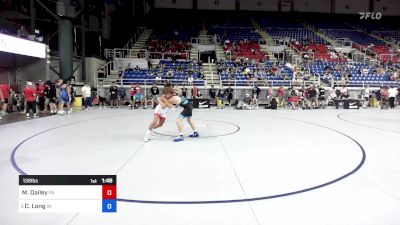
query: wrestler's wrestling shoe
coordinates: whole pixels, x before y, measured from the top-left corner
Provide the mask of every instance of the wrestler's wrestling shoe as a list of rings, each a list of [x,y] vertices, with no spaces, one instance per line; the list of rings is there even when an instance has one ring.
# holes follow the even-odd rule
[[[182,135],[180,135],[172,141],[177,142],[185,141],[184,140],[184,136]]]
[[[189,137],[194,138],[199,137],[199,136],[198,132],[194,132],[191,136],[190,134]]]

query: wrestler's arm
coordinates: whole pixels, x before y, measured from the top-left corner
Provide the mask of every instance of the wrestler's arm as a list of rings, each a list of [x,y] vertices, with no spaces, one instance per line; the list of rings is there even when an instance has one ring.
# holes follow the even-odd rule
[[[179,105],[181,102],[181,97],[177,96],[172,96],[172,97],[168,99],[168,101],[171,105],[172,108],[172,105]]]
[[[173,106],[173,102],[172,104],[168,99],[163,96],[162,96],[157,99],[159,103],[161,106],[171,108]]]

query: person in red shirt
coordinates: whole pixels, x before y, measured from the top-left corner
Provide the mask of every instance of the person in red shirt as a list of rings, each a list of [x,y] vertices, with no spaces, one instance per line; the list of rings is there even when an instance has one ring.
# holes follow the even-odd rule
[[[3,115],[7,114],[7,109],[9,98],[9,97],[11,90],[10,86],[6,83],[2,83],[1,85],[0,83],[0,90],[2,94],[2,96],[0,96],[1,104],[1,111],[0,113]]]
[[[45,109],[45,88],[44,83],[40,80],[39,79],[39,83],[37,87],[37,94],[39,97],[39,109],[42,113]]]
[[[36,101],[37,91],[33,86],[32,82],[28,82],[26,87],[24,88],[23,92],[25,97],[26,105],[26,118],[30,118],[30,110],[32,110],[33,114],[33,118],[38,118],[37,114],[36,113]]]

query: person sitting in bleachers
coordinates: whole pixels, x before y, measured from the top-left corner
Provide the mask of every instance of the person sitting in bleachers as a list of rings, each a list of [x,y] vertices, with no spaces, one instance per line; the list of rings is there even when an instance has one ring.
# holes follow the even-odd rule
[[[137,64],[134,70],[136,71],[140,71],[141,70],[139,66]]]
[[[129,62],[125,70],[126,71],[133,71],[133,68],[132,68],[130,63]]]
[[[24,26],[21,26],[20,29],[19,28],[17,32],[18,37],[25,38],[27,38],[29,34],[27,30],[26,30]]]

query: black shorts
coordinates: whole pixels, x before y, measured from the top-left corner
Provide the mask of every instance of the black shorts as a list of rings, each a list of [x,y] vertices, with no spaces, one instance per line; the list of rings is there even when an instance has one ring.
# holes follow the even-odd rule
[[[110,100],[117,100],[118,99],[118,95],[110,95]]]
[[[185,106],[183,106],[184,108],[180,115],[181,119],[182,118],[192,117],[193,105],[192,103],[190,103],[186,104]]]
[[[1,103],[8,104],[9,101],[10,100],[5,98],[3,102]]]
[[[104,102],[107,100],[103,97],[99,97],[99,101],[103,103]]]
[[[56,98],[57,100],[56,96],[48,96],[47,98],[49,99],[49,103],[56,103]]]

